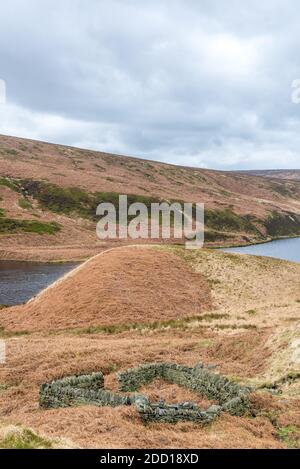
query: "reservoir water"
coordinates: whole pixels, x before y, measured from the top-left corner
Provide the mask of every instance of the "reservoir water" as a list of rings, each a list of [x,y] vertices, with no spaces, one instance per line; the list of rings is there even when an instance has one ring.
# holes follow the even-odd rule
[[[293,238],[291,239],[275,240],[271,242],[267,243],[235,248],[222,249],[223,251],[237,253],[272,257],[300,263],[300,238]]]
[[[0,305],[14,305],[26,302],[66,273],[75,268],[79,263],[56,264],[52,263],[36,263],[13,261],[0,261]],[[268,256],[300,263],[300,238],[295,238],[291,239],[277,240],[267,243],[242,247],[222,249],[223,251],[262,256]]]
[[[57,280],[57,279],[76,267],[78,263],[57,264],[51,263],[37,263],[13,261],[0,261],[0,305],[14,305],[26,302],[42,290]]]

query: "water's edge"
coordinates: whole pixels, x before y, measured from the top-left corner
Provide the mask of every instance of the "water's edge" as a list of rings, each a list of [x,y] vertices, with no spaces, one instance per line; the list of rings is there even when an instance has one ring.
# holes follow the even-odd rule
[[[292,262],[300,263],[300,237],[295,237],[291,238],[277,239],[269,242],[255,244],[244,246],[227,247],[219,248],[224,252],[229,252],[241,254],[246,254],[260,256],[271,257]]]
[[[0,260],[0,305],[11,306],[27,302],[52,285],[70,273],[79,266],[86,263],[74,262],[52,262],[14,261]],[[226,247],[217,247],[224,252],[271,257],[300,263],[300,237],[289,237],[258,243],[240,246]]]
[[[21,261],[8,261],[0,260],[0,305],[10,306],[25,303],[70,271],[77,267],[80,263],[70,263],[70,262],[62,264]]]

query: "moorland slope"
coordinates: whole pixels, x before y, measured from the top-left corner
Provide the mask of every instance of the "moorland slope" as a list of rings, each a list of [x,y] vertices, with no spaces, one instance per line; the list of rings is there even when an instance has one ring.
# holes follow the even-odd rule
[[[112,243],[98,240],[95,234],[96,208],[101,201],[117,203],[119,194],[129,194],[129,202],[142,201],[148,206],[151,202],[170,201],[203,202],[206,207],[206,245],[222,245],[241,244],[263,241],[282,236],[300,235],[300,182],[296,179],[276,179],[252,174],[183,167],[140,159],[4,136],[0,136],[0,258],[34,260],[72,260],[85,259],[109,247]]]
[[[0,312],[0,323],[6,330],[29,331],[55,331],[71,328],[96,328],[104,330],[114,330],[114,326],[122,329],[150,324],[159,321],[170,321],[200,315],[211,308],[210,288],[202,275],[192,271],[182,259],[172,253],[145,247],[132,246],[112,249],[95,256],[52,285],[26,304],[16,307],[6,309]]]
[[[0,336],[5,339],[7,350],[7,364],[0,367],[0,447],[14,447],[21,444],[42,447],[127,448],[273,448],[300,447],[299,381],[300,373],[300,344],[299,337],[300,303],[299,293],[300,265],[268,258],[236,255],[208,250],[190,252],[178,247],[140,247],[118,248],[96,257],[43,293],[24,307],[11,308],[0,313]],[[240,383],[254,386],[249,412],[241,418],[224,413],[208,427],[203,428],[196,423],[162,424],[144,425],[132,407],[104,408],[90,406],[45,410],[38,406],[39,387],[43,383],[66,376],[103,371],[106,389],[117,390],[116,372],[147,362],[172,362],[192,366],[197,363],[214,364],[221,373]],[[169,402],[198,401],[201,396],[170,384],[157,381],[141,390],[155,401],[165,399]],[[82,319],[96,323],[97,327],[74,328]],[[73,308],[61,289],[64,285],[74,300]],[[187,317],[195,312],[195,304],[201,310],[197,317]],[[135,314],[141,328],[131,322]],[[56,302],[64,301],[64,308],[60,309]],[[108,281],[112,283],[111,289],[103,284]],[[62,323],[70,328],[61,329]],[[96,299],[91,298],[93,290]]]

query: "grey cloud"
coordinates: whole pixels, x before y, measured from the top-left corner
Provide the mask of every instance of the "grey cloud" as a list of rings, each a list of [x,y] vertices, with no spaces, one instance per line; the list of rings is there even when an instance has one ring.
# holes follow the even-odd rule
[[[146,157],[181,164],[229,169],[235,168],[300,167],[299,146],[300,107],[291,103],[291,81],[300,76],[299,50],[300,36],[296,0],[285,1],[231,0],[167,0],[144,2],[133,0],[63,0],[57,1],[12,0],[2,7],[0,22],[0,77],[6,80],[9,100],[6,112],[0,110],[0,132]]]

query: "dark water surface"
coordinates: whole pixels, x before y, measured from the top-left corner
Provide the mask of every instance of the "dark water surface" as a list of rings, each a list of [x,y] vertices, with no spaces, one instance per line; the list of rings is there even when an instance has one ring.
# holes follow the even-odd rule
[[[0,261],[0,305],[14,305],[26,302],[42,290],[57,280],[57,279],[76,267],[78,263],[57,264],[49,263],[36,263],[13,261]]]
[[[296,262],[300,262],[300,238],[294,238],[292,239],[276,240],[269,243],[255,245],[243,247],[223,249],[221,250],[228,252],[234,252],[244,254],[250,254],[260,256],[264,256],[273,257],[277,258]]]

